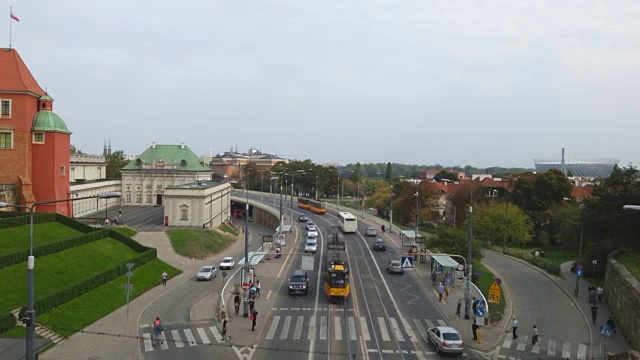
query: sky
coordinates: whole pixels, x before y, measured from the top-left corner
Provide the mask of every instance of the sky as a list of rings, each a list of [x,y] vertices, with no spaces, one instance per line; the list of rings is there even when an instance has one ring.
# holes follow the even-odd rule
[[[13,12],[21,21],[12,23],[12,42],[39,83],[55,99],[54,110],[73,132],[71,143],[86,153],[101,154],[105,138],[111,141],[112,149],[138,155],[152,144],[186,144],[198,155],[218,154],[235,147],[242,152],[254,148],[291,159],[310,159],[316,163],[387,163],[521,167],[532,168],[534,158],[559,158],[564,146],[567,159],[619,158],[621,166],[640,163],[638,144],[640,104],[640,3],[636,1],[517,1],[347,0],[300,1],[278,0],[242,1],[197,0],[185,1],[137,1],[36,0],[13,2]],[[0,39],[8,45],[9,21],[0,32]],[[3,0],[3,13],[8,17],[10,3]]]

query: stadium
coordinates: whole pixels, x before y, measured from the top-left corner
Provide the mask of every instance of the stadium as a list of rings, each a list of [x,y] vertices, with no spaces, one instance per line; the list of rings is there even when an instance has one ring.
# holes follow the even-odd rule
[[[537,172],[541,173],[551,169],[557,169],[561,171],[568,177],[597,178],[605,178],[610,176],[614,168],[618,163],[619,159],[584,159],[568,160],[546,159],[534,159],[534,164]]]

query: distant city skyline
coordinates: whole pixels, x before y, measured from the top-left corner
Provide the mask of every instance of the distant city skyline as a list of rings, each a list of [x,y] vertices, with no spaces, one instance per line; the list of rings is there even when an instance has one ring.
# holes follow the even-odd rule
[[[13,24],[13,44],[39,83],[55,100],[54,109],[73,133],[71,142],[83,151],[99,154],[104,137],[112,138],[112,148],[130,154],[140,153],[152,143],[174,144],[185,143],[198,155],[221,152],[233,145],[243,150],[253,146],[286,158],[310,159],[317,163],[385,163],[467,165],[483,168],[492,166],[532,168],[534,158],[559,158],[560,148],[567,148],[567,159],[617,158],[620,166],[640,163],[637,143],[640,83],[638,68],[640,29],[635,14],[640,13],[640,3],[628,0],[608,2],[427,2],[418,0],[375,2],[357,0],[346,2],[331,0],[318,3],[263,1],[247,6],[243,3],[215,1],[180,3],[163,0],[154,1],[90,3],[62,0],[54,6],[40,1],[13,5],[13,13],[21,19]],[[7,6],[0,13],[9,17]]]

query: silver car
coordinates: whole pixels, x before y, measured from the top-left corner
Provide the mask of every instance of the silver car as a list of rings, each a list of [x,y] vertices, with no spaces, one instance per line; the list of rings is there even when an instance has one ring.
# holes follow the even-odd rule
[[[203,266],[198,272],[196,276],[197,281],[204,280],[211,280],[215,277],[217,277],[217,268],[214,266]]]
[[[401,265],[401,262],[398,260],[389,260],[387,264],[387,272],[390,274],[394,274],[392,273],[399,274],[404,274],[404,270]]]
[[[464,350],[464,343],[459,334],[453,327],[438,326],[429,329],[428,334],[429,340],[435,348],[437,353],[441,353],[462,354]]]
[[[366,236],[376,236],[377,234],[376,229],[372,227],[368,227],[366,230]]]

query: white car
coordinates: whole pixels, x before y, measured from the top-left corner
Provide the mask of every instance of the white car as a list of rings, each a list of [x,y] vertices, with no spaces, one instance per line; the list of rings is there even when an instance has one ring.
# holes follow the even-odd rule
[[[219,266],[220,269],[232,269],[234,266],[235,268],[235,263],[232,257],[226,257],[224,258],[223,258]]]
[[[441,353],[462,354],[464,350],[464,343],[459,334],[455,329],[451,327],[438,326],[429,329],[428,334],[429,340],[435,348],[437,353]]]
[[[312,227],[315,227],[315,225],[312,221],[308,220],[310,221],[307,221],[306,225],[306,229],[308,230]]]
[[[308,253],[316,253],[317,251],[317,242],[316,238],[312,237],[308,237],[307,241],[305,245],[305,252]]]
[[[307,236],[313,236],[317,237],[318,236],[318,232],[316,228],[315,227],[313,228],[308,230],[308,232]]]
[[[214,266],[203,266],[198,272],[196,276],[197,281],[198,280],[211,280],[215,277],[217,277],[217,268]]]
[[[376,236],[377,234],[376,229],[372,227],[368,227],[366,230],[366,236]]]

